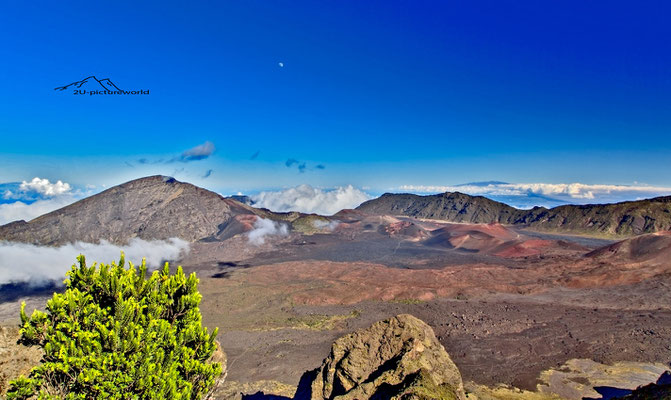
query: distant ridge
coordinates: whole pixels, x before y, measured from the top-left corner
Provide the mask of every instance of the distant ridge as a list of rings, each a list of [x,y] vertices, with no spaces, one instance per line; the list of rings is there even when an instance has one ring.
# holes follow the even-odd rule
[[[103,239],[114,243],[123,244],[135,237],[150,240],[177,237],[190,241],[194,241],[217,234],[223,227],[236,216],[246,214],[255,215],[257,210],[231,199],[226,199],[216,193],[164,176],[151,176],[138,179],[119,185],[55,211],[41,216],[29,222],[16,221],[0,227],[0,240],[16,241],[46,245],[57,245],[79,241],[96,243]]]
[[[357,207],[358,211],[376,215],[401,215],[420,218],[469,223],[496,223],[525,226],[536,230],[565,233],[610,236],[629,236],[667,230],[671,230],[671,196],[660,197],[644,200],[607,204],[577,205],[564,205],[552,208],[536,207],[529,210],[518,209],[482,196],[472,196],[457,192],[447,192],[442,194],[422,196],[411,194],[393,194],[387,193],[378,198],[366,202]]]

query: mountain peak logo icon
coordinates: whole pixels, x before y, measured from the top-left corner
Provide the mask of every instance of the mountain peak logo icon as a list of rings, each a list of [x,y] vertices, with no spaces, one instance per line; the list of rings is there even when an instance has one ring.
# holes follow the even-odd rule
[[[67,89],[71,87],[80,88],[87,83],[91,83],[95,85],[96,83],[101,86],[105,90],[115,90],[120,91],[121,89],[114,84],[109,78],[99,79],[94,76],[90,76],[78,81],[66,85],[54,88],[54,90],[62,91]]]
[[[98,79],[96,76],[92,75],[78,81],[76,81],[66,85],[53,88],[57,91],[62,91],[71,90],[73,95],[80,95],[101,96],[144,95],[149,95],[149,89],[142,89],[124,90],[120,88],[109,78]]]

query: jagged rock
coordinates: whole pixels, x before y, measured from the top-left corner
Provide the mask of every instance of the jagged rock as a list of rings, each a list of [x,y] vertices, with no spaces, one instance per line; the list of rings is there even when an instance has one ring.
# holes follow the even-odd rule
[[[302,378],[295,396],[294,400],[361,400],[368,399],[393,400],[465,399],[460,372],[436,337],[431,327],[420,320],[408,314],[402,314],[390,319],[378,322],[366,329],[355,332],[335,341],[328,356],[317,370],[307,372]]]

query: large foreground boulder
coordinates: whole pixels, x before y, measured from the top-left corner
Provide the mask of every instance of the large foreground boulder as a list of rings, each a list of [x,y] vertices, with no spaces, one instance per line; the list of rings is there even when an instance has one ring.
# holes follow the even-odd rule
[[[358,400],[373,399],[396,400],[465,399],[460,372],[436,337],[432,329],[422,321],[410,315],[402,314],[390,319],[378,322],[366,329],[355,332],[335,341],[328,356],[317,370],[307,372],[302,378],[294,400]]]

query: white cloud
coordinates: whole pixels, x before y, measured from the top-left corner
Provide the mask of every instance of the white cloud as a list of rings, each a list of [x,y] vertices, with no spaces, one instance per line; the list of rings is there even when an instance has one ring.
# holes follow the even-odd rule
[[[254,202],[254,207],[266,208],[278,212],[297,211],[307,213],[315,213],[325,215],[332,215],[343,209],[354,208],[372,197],[368,194],[350,185],[329,190],[318,189],[308,185],[301,185],[296,187],[280,191],[264,192],[251,196]]]
[[[461,192],[473,195],[496,196],[526,196],[530,194],[548,196],[576,203],[582,203],[594,200],[603,201],[610,201],[633,200],[641,197],[646,198],[665,195],[671,195],[671,187],[650,186],[642,185],[613,185],[605,184],[561,183],[557,184],[545,183],[491,183],[486,185],[480,184],[474,184],[443,186],[404,185],[399,188],[400,190],[421,193]]]
[[[337,221],[314,220],[313,220],[312,223],[313,226],[318,229],[325,229],[329,231],[332,231],[341,223]]]
[[[177,260],[189,251],[189,245],[186,241],[176,238],[163,241],[147,241],[136,238],[124,246],[117,246],[103,240],[98,244],[79,242],[58,247],[37,246],[30,244],[11,242],[0,242],[0,284],[27,282],[33,285],[39,285],[51,282],[62,282],[65,278],[65,274],[76,261],[76,257],[80,254],[85,254],[88,266],[95,262],[108,263],[119,258],[121,251],[125,253],[126,259],[137,265],[144,256],[150,268],[158,268],[163,261],[170,260]]]
[[[70,185],[59,180],[53,184],[47,179],[42,179],[38,177],[34,177],[30,182],[24,181],[20,184],[19,189],[24,192],[34,192],[48,197],[62,195],[68,193],[72,189]]]
[[[19,201],[14,202],[12,203],[0,204],[0,225],[19,220],[29,221],[39,216],[66,206],[78,200],[77,197],[66,195],[68,196],[61,196],[50,199],[38,200],[29,204]]]
[[[254,224],[254,229],[248,233],[249,242],[255,245],[260,245],[265,243],[266,236],[276,235],[280,236],[284,236],[288,235],[288,228],[286,224],[280,223],[269,219],[259,218],[258,217]]]
[[[59,180],[54,183],[44,178],[35,177],[30,181],[0,184],[0,192],[3,200],[0,200],[0,225],[19,220],[31,220],[39,216],[66,206],[78,200],[94,193],[96,185],[86,185],[84,191],[74,188],[70,184]]]

